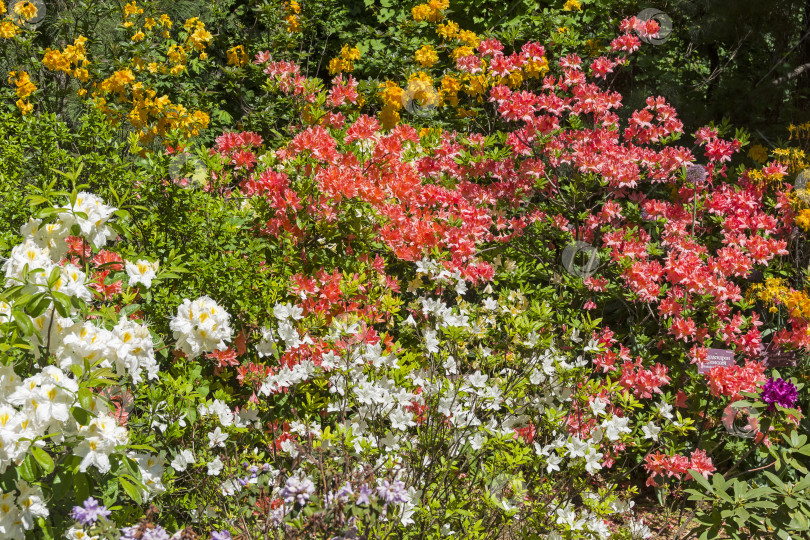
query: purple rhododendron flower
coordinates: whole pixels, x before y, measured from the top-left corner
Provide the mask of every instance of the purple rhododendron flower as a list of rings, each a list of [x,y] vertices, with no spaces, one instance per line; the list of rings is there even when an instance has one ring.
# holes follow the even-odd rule
[[[384,480],[383,484],[377,488],[378,495],[384,500],[386,504],[392,504],[405,502],[407,499],[407,491],[403,482],[398,480],[392,483],[387,480]]]
[[[154,528],[148,529],[144,529],[141,536],[140,525],[135,525],[133,526],[124,528],[120,531],[122,532],[121,540],[170,540],[170,536],[161,526],[154,526]]]
[[[210,540],[231,540],[232,538],[229,532],[228,531],[224,531],[218,532],[215,531],[211,533],[211,537]]]
[[[301,478],[292,476],[287,479],[285,486],[280,493],[285,503],[289,504],[296,502],[301,506],[305,505],[315,490],[315,485],[308,477]]]
[[[84,526],[92,525],[101,517],[107,518],[111,512],[104,506],[99,504],[95,498],[91,497],[84,501],[83,506],[74,506],[70,516]]]
[[[792,408],[798,399],[798,393],[797,389],[790,381],[786,381],[781,378],[770,378],[763,388],[761,394],[762,401],[768,404],[768,411],[773,410],[775,403],[786,408]]]

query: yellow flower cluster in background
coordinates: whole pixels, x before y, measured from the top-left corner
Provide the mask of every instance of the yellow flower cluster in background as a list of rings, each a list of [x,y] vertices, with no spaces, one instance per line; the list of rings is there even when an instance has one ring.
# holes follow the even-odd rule
[[[359,60],[361,56],[361,52],[356,46],[350,48],[348,44],[344,44],[340,52],[338,57],[333,58],[330,62],[328,67],[330,74],[334,75],[340,73],[353,71],[354,67],[354,61]]]
[[[427,3],[418,5],[412,8],[412,16],[415,21],[419,21],[440,22],[444,17],[443,11],[449,8],[449,0],[431,0]]]
[[[212,34],[206,30],[204,23],[195,17],[186,21],[183,28],[190,34],[186,41],[186,45],[190,44],[194,50],[200,52],[204,51],[205,47],[213,38]]]
[[[19,17],[24,20],[28,20],[32,19],[37,16],[38,10],[36,6],[30,2],[26,1],[18,1],[14,6],[13,10],[15,14]]]
[[[415,52],[415,58],[416,62],[422,66],[427,68],[431,67],[438,62],[438,54],[432,46],[428,44],[423,46]]]
[[[89,80],[90,76],[87,68],[90,63],[86,55],[85,45],[87,41],[86,37],[80,36],[75,39],[73,44],[66,46],[64,50],[54,50],[47,47],[42,61],[45,68],[52,71],[58,71],[66,73],[78,79],[84,84]]]
[[[378,88],[377,93],[383,105],[378,117],[384,128],[391,128],[400,122],[403,103],[407,103],[416,94],[418,107],[438,107],[446,105],[454,108],[458,117],[465,118],[476,116],[478,112],[463,106],[461,94],[465,94],[475,103],[481,104],[486,93],[494,85],[502,84],[517,90],[526,79],[536,79],[544,76],[550,71],[546,58],[528,61],[521,69],[514,71],[503,77],[489,70],[486,61],[482,62],[480,73],[472,74],[465,72],[447,72],[443,74],[438,91],[428,73],[420,72],[411,76],[404,89],[394,81],[385,81]],[[442,46],[448,48],[450,58],[454,61],[466,56],[473,55],[481,40],[475,32],[460,28],[458,23],[449,19],[436,25],[436,32],[443,42]],[[440,12],[448,7],[447,2],[433,2],[413,7],[413,15],[416,20],[442,21],[444,15]],[[434,67],[439,61],[439,51],[431,44],[426,44],[415,51],[414,60],[418,66],[425,69]]]
[[[563,7],[564,12],[565,11],[581,11],[581,5],[579,1],[575,0],[567,0]]]
[[[284,4],[285,13],[286,13],[284,20],[285,20],[286,28],[289,33],[301,32],[299,16],[301,8],[298,2],[293,0]]]
[[[788,166],[788,172],[792,173],[800,171],[808,167],[805,151],[799,148],[790,147],[788,148],[775,148],[772,152],[776,160],[783,164]]]
[[[239,67],[242,67],[249,63],[249,58],[245,50],[243,45],[237,45],[227,50],[227,64]]]
[[[18,98],[16,104],[24,116],[33,110],[33,106],[27,99],[37,88],[30,80],[28,73],[24,71],[19,72],[11,71],[8,78],[8,83],[16,85],[16,94]]]
[[[806,208],[800,210],[795,220],[796,225],[806,231],[810,229],[810,209]]]
[[[762,164],[768,161],[768,152],[766,147],[760,144],[752,146],[747,155],[752,159]]]

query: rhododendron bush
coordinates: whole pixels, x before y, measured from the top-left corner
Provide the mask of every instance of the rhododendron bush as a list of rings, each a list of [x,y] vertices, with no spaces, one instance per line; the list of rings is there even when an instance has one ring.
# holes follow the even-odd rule
[[[556,55],[534,40],[516,47],[445,24],[439,34],[460,41],[439,91],[426,71],[377,88],[350,75],[360,52],[346,45],[328,67],[333,77],[325,83],[278,51],[234,44],[225,54],[228,73],[243,69],[280,113],[275,128],[260,132],[234,125],[204,141],[208,117],[158,96],[160,68],[137,56],[144,82],[127,68],[108,73],[93,90],[80,138],[107,137],[109,148],[54,149],[53,160],[21,194],[10,196],[0,285],[0,535],[4,538],[503,538],[802,537],[810,523],[806,396],[801,374],[810,343],[801,269],[795,255],[802,209],[786,165],[777,158],[749,167],[740,155],[749,135],[719,122],[689,133],[666,98],[651,95],[639,110],[627,110],[610,81],[660,28],[656,22],[629,17],[602,56]],[[181,76],[191,55],[204,62],[211,35],[200,20],[189,19],[171,49],[172,76]],[[31,123],[28,91],[19,83],[18,126],[8,130],[11,147],[38,130],[70,140],[67,126],[50,117]],[[43,66],[88,84],[84,43],[79,39],[65,51],[47,51]],[[414,7],[413,19],[437,23],[449,3],[434,1]],[[132,24],[144,11],[133,2],[124,8],[123,25],[136,43],[148,38]],[[171,19],[153,15],[142,27],[171,40]],[[284,4],[284,31],[295,33],[301,6]],[[424,44],[415,59],[427,71],[438,62],[437,50]],[[465,82],[471,109],[458,108],[461,79]],[[1,167],[0,182],[18,178],[9,166]],[[450,103],[443,120],[429,109]],[[125,141],[113,131],[129,124]]]

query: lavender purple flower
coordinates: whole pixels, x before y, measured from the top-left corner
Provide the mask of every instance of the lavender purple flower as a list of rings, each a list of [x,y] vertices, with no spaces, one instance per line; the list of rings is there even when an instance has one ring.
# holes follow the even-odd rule
[[[109,516],[111,512],[104,506],[99,504],[99,503],[95,498],[91,497],[84,501],[83,506],[74,506],[70,516],[84,526],[92,525],[101,517],[105,518]]]
[[[357,504],[369,505],[371,501],[370,502],[370,497],[373,493],[365,483],[358,490],[358,495]]]
[[[215,531],[211,533],[211,535],[210,540],[231,540],[232,538],[229,532],[228,531],[224,531],[218,532]]]
[[[686,181],[692,184],[701,184],[706,181],[707,176],[707,172],[705,168],[700,165],[691,164],[687,166],[686,173]]]
[[[377,488],[378,495],[384,500],[386,504],[392,504],[405,502],[407,499],[407,491],[403,482],[398,480],[392,483],[387,480],[384,480],[382,485]]]
[[[121,540],[133,540],[137,539],[142,540],[170,540],[170,535],[161,527],[156,525],[152,528],[145,529],[142,536],[138,536],[140,531],[140,525],[135,525],[130,527],[126,527],[121,530],[122,533]]]
[[[315,484],[307,477],[300,478],[295,476],[291,476],[287,480],[284,488],[279,492],[285,503],[289,504],[296,502],[302,506],[306,504],[312,494],[315,490]]]
[[[786,408],[792,408],[798,399],[798,393],[797,389],[790,381],[786,381],[781,378],[770,378],[763,388],[761,394],[762,401],[768,404],[768,411],[774,410],[774,405],[777,404]]]

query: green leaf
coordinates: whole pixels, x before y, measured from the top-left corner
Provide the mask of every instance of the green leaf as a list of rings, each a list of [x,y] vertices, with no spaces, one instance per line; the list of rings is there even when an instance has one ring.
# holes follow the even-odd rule
[[[37,462],[42,468],[47,475],[53,472],[55,467],[54,462],[50,455],[46,451],[39,447],[35,446],[31,448],[31,452]]]
[[[12,309],[12,316],[13,318],[24,335],[29,336],[34,335],[34,327],[32,322],[29,316],[22,312],[16,309]]]
[[[39,480],[39,468],[31,454],[27,454],[19,468],[17,469],[22,479],[30,483]]]
[[[86,500],[90,493],[90,487],[87,473],[77,472],[74,476],[74,484],[73,484],[75,496],[77,501],[82,501]]]
[[[71,407],[71,414],[78,423],[82,426],[89,425],[90,420],[92,416],[88,411],[80,407]]]
[[[37,519],[37,523],[39,527],[40,538],[44,540],[56,540],[52,529],[50,525],[42,516]]]
[[[124,490],[138,505],[142,504],[142,498],[140,493],[138,489],[135,484],[131,481],[127,479],[125,475],[121,475],[123,476],[119,476],[119,483]]]
[[[93,409],[93,393],[89,389],[85,387],[80,389],[78,393],[79,402],[82,407],[87,410]]]

